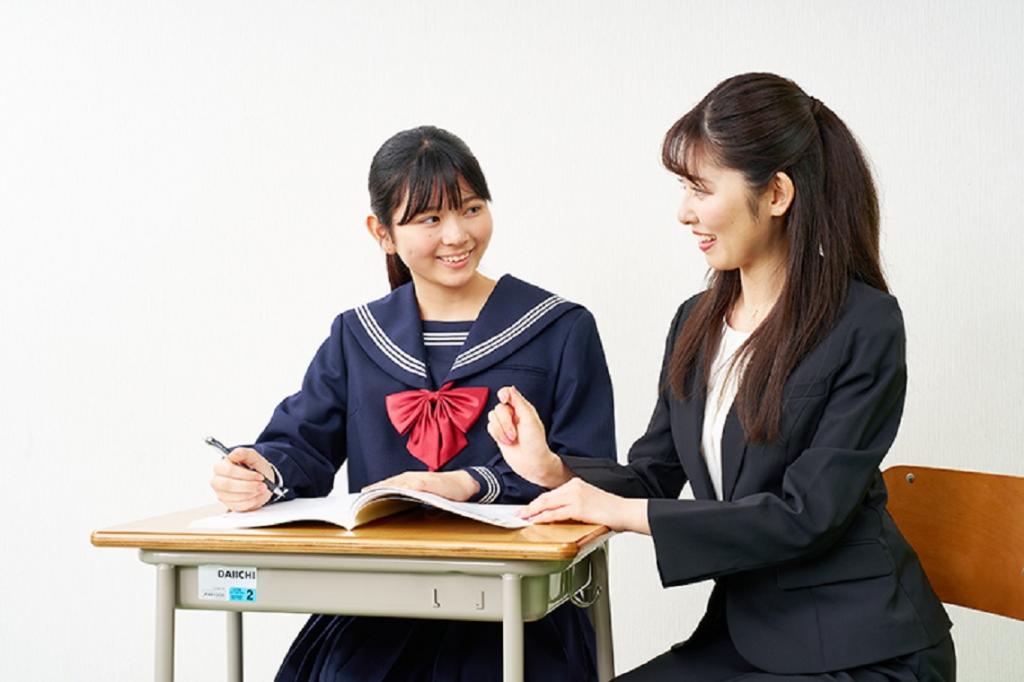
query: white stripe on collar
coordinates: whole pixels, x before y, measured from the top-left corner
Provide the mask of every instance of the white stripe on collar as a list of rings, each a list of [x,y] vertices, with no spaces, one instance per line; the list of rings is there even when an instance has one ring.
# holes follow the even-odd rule
[[[525,314],[513,324],[500,333],[458,355],[453,363],[451,371],[476,361],[482,358],[506,344],[524,332],[547,313],[566,300],[558,296],[552,295]]]
[[[423,332],[423,342],[426,347],[442,346],[453,347],[462,347],[468,336],[468,332],[454,333],[437,333]]]
[[[380,327],[367,306],[363,305],[355,308],[359,319],[368,335],[378,348],[398,366],[415,375],[426,378],[426,364],[411,356],[395,344]]]

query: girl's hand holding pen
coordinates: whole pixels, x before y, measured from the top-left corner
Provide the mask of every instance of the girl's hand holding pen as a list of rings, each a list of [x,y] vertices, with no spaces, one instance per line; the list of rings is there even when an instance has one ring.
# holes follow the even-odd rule
[[[264,482],[264,478],[274,480],[275,474],[269,463],[256,450],[249,448],[236,448],[214,464],[214,474],[210,481],[210,485],[220,502],[232,511],[250,511],[263,506],[272,498],[272,492]]]

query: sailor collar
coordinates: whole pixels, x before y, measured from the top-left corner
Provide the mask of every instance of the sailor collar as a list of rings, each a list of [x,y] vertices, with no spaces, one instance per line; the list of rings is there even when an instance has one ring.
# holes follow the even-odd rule
[[[577,305],[510,275],[500,278],[472,326],[462,350],[456,358],[444,382],[454,381],[481,371],[503,360],[527,343],[549,325]],[[344,313],[344,321],[368,356],[387,373],[403,383],[418,388],[429,388],[429,383],[419,310],[412,282],[397,288],[387,296]]]

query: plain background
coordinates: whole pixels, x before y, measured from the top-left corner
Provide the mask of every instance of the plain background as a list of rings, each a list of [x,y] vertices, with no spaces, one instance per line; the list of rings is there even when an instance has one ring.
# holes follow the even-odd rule
[[[201,443],[208,433],[232,443],[255,438],[277,402],[293,390],[336,313],[387,293],[382,255],[361,228],[368,204],[364,180],[372,152],[393,132],[428,122],[462,135],[479,157],[492,189],[496,232],[483,270],[495,276],[509,271],[588,306],[598,320],[615,385],[620,457],[643,430],[653,403],[664,334],[677,304],[701,288],[706,267],[692,237],[674,221],[680,188],[659,163],[659,144],[668,126],[719,81],[736,73],[761,69],[786,75],[833,108],[859,136],[877,175],[883,210],[883,253],[887,274],[906,315],[910,381],[902,431],[886,463],[916,463],[1024,475],[1024,361],[1021,356],[1024,232],[1021,112],[1024,107],[1024,8],[1017,2],[456,2],[3,2],[0,6],[0,431],[3,528],[0,592],[0,678],[7,680],[143,680],[152,675],[154,572],[127,550],[93,549],[88,536],[96,528],[212,502],[207,482],[215,454]],[[622,536],[613,541],[612,594],[618,671],[628,670],[686,636],[701,615],[709,584],[662,590],[648,538]],[[962,681],[1018,679],[1024,671],[1024,624],[951,607]],[[178,679],[223,680],[223,618],[214,612],[178,613]],[[247,680],[269,680],[303,617],[258,614],[246,619]]]

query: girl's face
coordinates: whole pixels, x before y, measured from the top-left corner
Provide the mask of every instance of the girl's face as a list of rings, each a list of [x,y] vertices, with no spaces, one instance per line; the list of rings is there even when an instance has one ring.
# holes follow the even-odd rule
[[[412,217],[406,224],[396,224],[405,211],[405,200],[394,213],[391,233],[381,242],[388,252],[397,254],[410,270],[417,287],[433,285],[455,289],[461,288],[472,280],[490,240],[492,229],[492,220],[487,202],[474,194],[468,186],[460,182],[462,207],[456,209],[444,204],[435,210],[427,210]]]
[[[743,173],[704,162],[698,169],[695,177],[681,180],[684,192],[677,219],[692,231],[709,267],[722,271],[753,268],[762,263],[785,257],[787,245],[781,217],[787,209],[792,198],[792,184],[786,175],[779,172],[763,193],[752,198]]]

